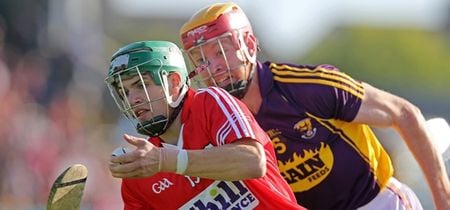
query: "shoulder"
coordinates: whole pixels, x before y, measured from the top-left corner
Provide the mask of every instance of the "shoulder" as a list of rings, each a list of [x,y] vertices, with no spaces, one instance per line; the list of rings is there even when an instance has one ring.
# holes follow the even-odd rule
[[[332,75],[344,75],[338,68],[334,66],[329,64],[311,65],[303,65],[283,63],[270,63],[268,66],[269,70],[272,72],[274,79],[281,82],[285,82],[289,81],[289,78],[295,78],[312,79],[323,78]]]
[[[228,92],[221,88],[210,86],[212,87],[202,88],[198,89],[195,95],[195,99],[198,100],[218,100],[224,98],[230,98],[232,97]]]
[[[276,82],[283,84],[287,84],[291,85],[300,84],[314,87],[314,90],[317,86],[337,88],[347,90],[351,89],[355,89],[360,90],[362,85],[361,82],[342,72],[338,68],[334,66],[329,64],[311,65],[302,65],[286,64],[270,63],[269,66],[270,71],[272,72],[273,78]]]
[[[237,99],[230,95],[228,92],[221,88],[215,87],[209,87],[205,88],[202,88],[197,90],[196,95],[195,93],[193,102],[194,106],[197,105],[197,107],[204,107],[201,109],[211,109],[214,107],[221,107],[221,108],[230,106],[234,104],[237,104]]]
[[[264,63],[264,65],[269,67],[270,69],[287,70],[297,70],[306,71],[321,70],[336,71],[340,71],[336,66],[329,64],[297,64],[289,63],[271,62],[269,61]]]

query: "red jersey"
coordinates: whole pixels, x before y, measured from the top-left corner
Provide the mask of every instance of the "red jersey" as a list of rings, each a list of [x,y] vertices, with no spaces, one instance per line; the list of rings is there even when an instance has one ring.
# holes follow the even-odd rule
[[[247,138],[255,139],[264,146],[267,165],[267,172],[262,178],[237,181],[224,181],[185,176],[172,173],[158,173],[151,177],[138,179],[123,179],[122,186],[122,195],[126,210],[145,209],[187,209],[191,210],[202,209],[304,209],[296,204],[296,199],[289,186],[280,174],[278,170],[274,149],[268,136],[259,126],[246,106],[223,90],[215,87],[201,89],[197,92],[189,89],[181,115],[182,129],[177,145],[164,144],[160,138],[150,138],[150,142],[161,147],[175,147],[179,149],[194,150],[203,149],[232,143],[238,139]]]

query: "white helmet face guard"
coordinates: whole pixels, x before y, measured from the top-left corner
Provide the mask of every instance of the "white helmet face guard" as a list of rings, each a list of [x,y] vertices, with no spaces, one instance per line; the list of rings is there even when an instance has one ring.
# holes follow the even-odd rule
[[[233,41],[232,33],[226,33],[216,38],[214,38],[190,48],[187,52],[195,68],[190,74],[196,76],[193,80],[194,85],[201,87],[212,86],[222,87],[232,94],[245,88],[245,86],[249,77],[249,68],[246,68],[247,60],[245,56],[245,53],[242,48],[238,50],[237,46],[238,44]]]

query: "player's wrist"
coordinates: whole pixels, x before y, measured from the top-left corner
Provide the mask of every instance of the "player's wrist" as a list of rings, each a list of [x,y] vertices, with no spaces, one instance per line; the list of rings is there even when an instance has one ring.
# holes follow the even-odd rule
[[[175,149],[161,148],[160,152],[159,169],[160,172],[175,172],[176,170],[176,166],[178,150]]]
[[[182,149],[178,151],[177,158],[176,173],[179,174],[183,175],[185,172],[187,168],[188,162],[188,157],[187,150]]]
[[[160,151],[159,169],[157,169],[161,172],[170,172],[180,174],[184,174],[187,168],[188,162],[188,158],[187,151],[183,149],[181,150],[175,149],[161,148]]]

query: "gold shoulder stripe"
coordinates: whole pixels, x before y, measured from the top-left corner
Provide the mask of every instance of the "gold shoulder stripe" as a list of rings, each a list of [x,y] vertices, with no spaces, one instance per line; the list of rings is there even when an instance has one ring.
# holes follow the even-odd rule
[[[313,71],[322,72],[323,72],[327,74],[337,75],[348,80],[348,81],[358,85],[362,87],[361,83],[353,79],[353,78],[346,74],[342,72],[334,70],[330,70],[323,68],[318,68]]]
[[[313,69],[307,68],[300,68],[284,64],[283,65],[279,65],[274,63],[271,63],[270,66],[273,72],[274,69],[283,70],[289,70],[297,72],[301,72],[308,73],[317,74],[317,76],[319,76],[323,74],[327,74],[334,75],[347,79],[350,82],[355,83],[355,85],[360,86],[362,89],[362,84],[361,86],[360,82],[355,81],[353,78],[342,72],[338,71],[329,70],[324,68],[317,68]]]
[[[363,87],[357,83],[353,82],[351,82],[341,77],[333,75],[322,73],[316,74],[318,73],[302,72],[282,71],[274,69],[272,69],[272,73],[273,72],[275,76],[279,76],[281,78],[292,78],[291,82],[295,82],[295,79],[299,79],[299,81],[302,79],[311,79],[318,80],[333,81],[337,83],[342,83],[354,89],[355,89],[355,91],[363,93],[364,91]]]
[[[323,68],[317,68],[313,69],[305,68],[299,68],[287,65],[279,65],[273,63],[269,66],[274,67],[272,68],[271,69],[274,74],[284,75],[288,75],[289,73],[287,72],[295,72],[299,74],[291,74],[292,76],[307,77],[320,77],[337,80],[346,83],[350,86],[355,86],[355,89],[363,89],[363,88],[361,83],[356,81],[352,78],[343,72],[330,70]],[[339,79],[339,77],[341,78],[343,79]]]
[[[321,79],[307,78],[297,78],[287,77],[289,78],[277,76],[275,74],[274,79],[275,80],[280,82],[289,83],[302,83],[319,84],[331,86],[344,90],[356,96],[361,99],[363,99],[363,95],[364,91],[363,89],[355,89],[354,87],[350,88],[350,87],[345,85],[342,83],[340,83],[328,80]]]

